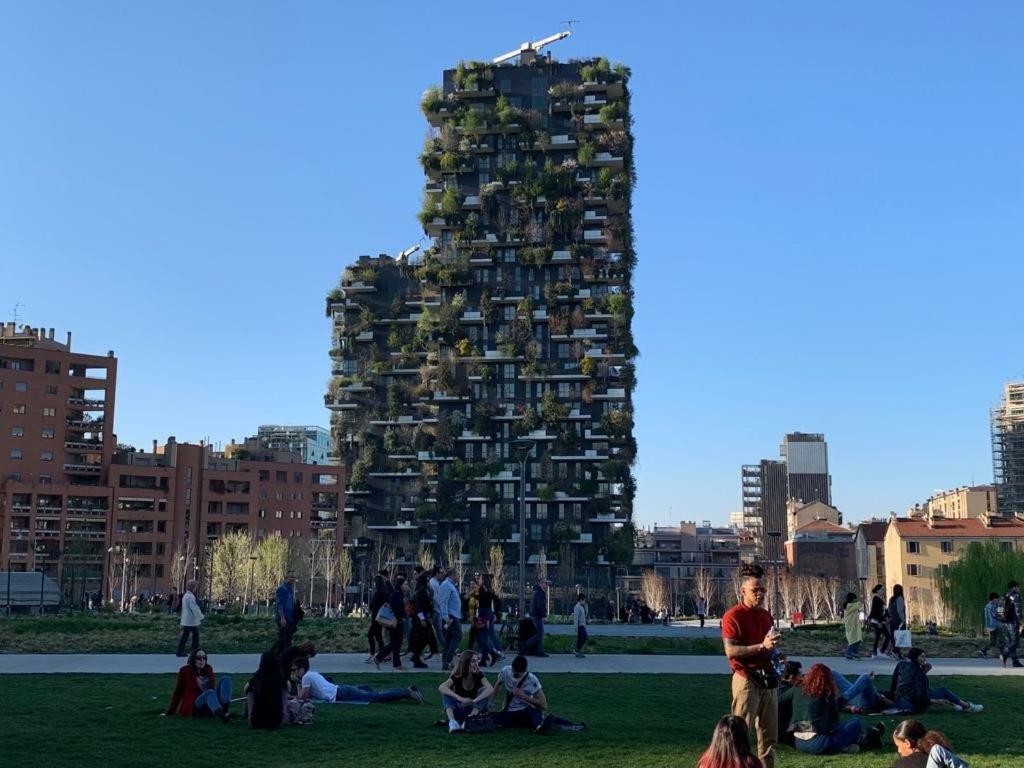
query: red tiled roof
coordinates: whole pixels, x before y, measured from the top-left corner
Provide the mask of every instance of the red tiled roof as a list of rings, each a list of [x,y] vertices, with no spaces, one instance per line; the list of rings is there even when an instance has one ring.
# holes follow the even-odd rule
[[[930,527],[926,519],[897,518],[895,522],[900,538],[1024,538],[1024,521],[1014,518],[991,518],[991,526],[986,526],[980,518],[952,519],[935,519]]]

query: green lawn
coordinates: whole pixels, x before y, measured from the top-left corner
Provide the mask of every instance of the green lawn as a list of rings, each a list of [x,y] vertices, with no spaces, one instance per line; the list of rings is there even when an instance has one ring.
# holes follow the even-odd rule
[[[159,718],[173,685],[173,676],[89,675],[0,676],[0,722],[4,723],[3,765],[15,766],[137,766],[178,768],[182,765],[219,766],[437,766],[481,766],[499,764],[504,768],[661,766],[677,768],[694,765],[718,717],[730,703],[726,676],[622,675],[546,675],[542,679],[554,712],[589,724],[589,731],[538,736],[521,732],[449,736],[445,729],[431,725],[439,715],[438,675],[419,675],[414,678],[428,696],[426,704],[320,705],[315,724],[271,733],[251,731],[245,723]],[[927,725],[944,731],[973,768],[1003,768],[1024,765],[1024,741],[1019,737],[1024,708],[1018,679],[956,677],[934,682],[949,685],[963,697],[987,704],[981,715],[956,714],[943,707],[923,719]],[[889,766],[895,756],[888,743],[885,750],[861,755],[811,758],[781,747],[779,767]],[[412,675],[346,677],[346,683],[408,684]],[[233,681],[238,689],[245,681],[237,675]],[[890,731],[896,720],[883,718]]]
[[[165,653],[175,650],[179,630],[176,617],[156,613],[129,615],[111,614],[0,618],[0,649],[8,653]],[[216,653],[254,653],[265,650],[277,633],[270,617],[213,616],[206,618],[201,628],[201,643]],[[722,649],[720,638],[644,637],[592,637],[587,653],[679,654],[690,655],[721,654]],[[297,640],[313,640],[321,652],[360,652],[366,650],[366,619],[307,619],[300,624]],[[814,656],[837,656],[845,647],[842,629],[833,627],[808,628],[785,634],[785,648],[791,655]],[[981,641],[962,637],[928,637],[918,633],[914,641],[934,658],[972,656]],[[557,653],[571,652],[576,638],[549,634],[546,640],[547,651]]]

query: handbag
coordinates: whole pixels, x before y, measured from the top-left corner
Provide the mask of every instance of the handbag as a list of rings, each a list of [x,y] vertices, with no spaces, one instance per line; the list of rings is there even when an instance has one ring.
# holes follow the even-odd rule
[[[894,645],[898,648],[911,648],[913,645],[912,636],[910,630],[906,629],[899,629],[894,632]]]
[[[489,733],[494,731],[496,727],[492,714],[486,713],[473,716],[467,717],[465,721],[463,730],[467,733]]]
[[[389,605],[385,604],[378,611],[375,620],[381,626],[391,629],[395,628],[398,622],[393,611]]]
[[[483,617],[477,616],[472,619],[472,627],[475,629],[485,629],[488,625],[487,619]]]

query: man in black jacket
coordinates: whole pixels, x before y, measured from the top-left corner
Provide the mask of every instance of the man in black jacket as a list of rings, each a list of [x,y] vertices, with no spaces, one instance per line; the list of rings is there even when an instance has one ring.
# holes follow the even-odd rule
[[[956,711],[975,713],[982,711],[983,707],[961,699],[946,687],[931,689],[926,675],[931,669],[923,650],[915,647],[909,650],[906,658],[900,661],[894,669],[889,697],[894,701],[894,709],[887,712],[906,712],[920,714],[925,713],[932,701],[948,701]]]
[[[544,657],[549,656],[543,650],[544,630],[544,620],[547,615],[547,598],[548,580],[540,579],[534,587],[530,613],[537,632],[523,644],[522,650],[524,654]]]

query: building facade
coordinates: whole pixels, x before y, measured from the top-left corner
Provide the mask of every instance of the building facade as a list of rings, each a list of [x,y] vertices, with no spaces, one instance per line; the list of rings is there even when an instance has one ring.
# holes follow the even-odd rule
[[[1009,382],[1005,384],[1000,405],[992,410],[991,423],[994,475],[994,482],[997,492],[999,513],[1008,517],[1024,515],[1024,382]]]
[[[979,486],[963,486],[955,489],[934,493],[924,504],[919,506],[920,513],[952,519],[976,518],[999,515],[997,493],[995,485],[981,485]]]
[[[64,573],[64,564],[78,589],[96,589],[102,581],[111,507],[111,493],[107,473],[115,445],[113,430],[117,361],[112,352],[102,356],[72,352],[70,333],[64,343],[54,340],[54,330],[7,324],[0,326],[0,537],[0,567],[16,571],[39,570],[59,580]]]
[[[828,578],[837,577],[844,584],[851,585],[855,583],[857,574],[854,539],[855,531],[824,519],[818,519],[798,527],[786,543],[786,561],[790,570],[793,574]]]
[[[886,586],[885,551],[885,538],[888,526],[888,520],[878,520],[872,519],[858,525],[854,541],[855,553],[857,565],[857,578],[865,582],[869,592],[877,583]]]
[[[785,461],[763,460],[756,465],[746,465],[741,468],[742,502],[744,518],[749,521],[748,526],[755,536],[759,558],[778,563],[784,557],[783,544],[787,537],[787,474]]]
[[[894,515],[890,518],[885,537],[885,581],[888,591],[897,583],[904,587],[909,613],[913,620],[921,622],[934,618],[943,624],[942,613],[944,609],[935,587],[934,578],[937,573],[951,564],[971,542],[994,542],[1005,548],[1019,551],[1024,549],[1024,519],[985,515],[977,518],[959,518],[951,519],[927,514],[916,518],[898,518]]]
[[[828,447],[823,434],[794,432],[786,435],[780,447],[780,455],[786,463],[788,499],[806,504],[817,501],[831,506],[831,480],[828,463]]]
[[[301,462],[309,464],[328,464],[331,451],[331,433],[325,428],[317,426],[300,426],[260,425],[255,440],[261,449],[280,451],[287,451],[297,454]]]
[[[585,567],[604,568],[615,561],[628,566],[632,549],[634,345],[631,332],[633,251],[630,207],[633,173],[627,69],[600,59],[565,64],[533,56],[500,65],[469,63],[444,73],[442,86],[427,91],[421,104],[431,129],[421,159],[427,179],[420,219],[432,243],[419,258],[362,257],[346,270],[340,286],[328,295],[327,314],[333,321],[333,380],[325,399],[340,460],[350,466],[349,516],[354,544],[395,547],[399,556],[415,560],[420,547],[439,549],[452,536],[467,542],[466,554],[478,559],[493,544],[518,545],[518,498],[525,495],[526,546],[535,563],[544,549],[547,563],[568,556]]]

